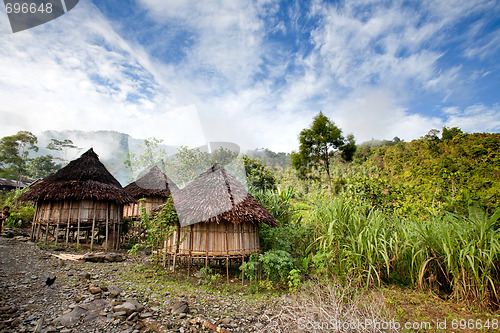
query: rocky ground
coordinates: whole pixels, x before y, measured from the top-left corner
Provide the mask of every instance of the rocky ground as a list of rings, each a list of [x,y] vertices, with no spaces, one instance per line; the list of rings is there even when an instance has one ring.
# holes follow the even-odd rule
[[[256,295],[248,293],[243,286],[240,292],[229,284],[224,284],[226,288],[234,288],[229,292],[206,287],[201,279],[192,278],[183,280],[181,271],[174,279],[170,271],[147,264],[147,257],[131,257],[124,253],[83,260],[62,260],[55,255],[71,259],[79,258],[70,255],[80,255],[84,252],[74,253],[52,247],[42,247],[30,242],[28,237],[17,234],[12,238],[0,237],[0,332],[59,332],[63,333],[90,332],[225,332],[256,332],[265,331],[274,307],[279,306],[279,302],[287,302],[286,297],[277,298],[269,295]],[[57,276],[52,286],[47,286],[47,278]],[[240,286],[239,282],[233,280],[232,286]],[[106,262],[92,262],[101,259]]]

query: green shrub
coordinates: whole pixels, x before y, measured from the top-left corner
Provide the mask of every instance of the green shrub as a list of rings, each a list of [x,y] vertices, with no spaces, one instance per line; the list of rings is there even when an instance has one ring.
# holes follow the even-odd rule
[[[257,276],[258,271],[259,259],[259,255],[256,253],[252,253],[250,256],[249,260],[243,263],[239,268],[242,272],[243,276],[251,281],[255,280]]]
[[[270,250],[260,256],[259,260],[262,264],[262,268],[265,275],[268,280],[278,283],[286,283],[288,278],[289,273],[294,267],[295,260],[293,258],[290,253],[282,250]]]

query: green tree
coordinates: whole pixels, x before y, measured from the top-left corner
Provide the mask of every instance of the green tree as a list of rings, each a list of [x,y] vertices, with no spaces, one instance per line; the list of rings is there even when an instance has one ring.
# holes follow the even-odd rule
[[[321,112],[314,118],[310,128],[303,129],[300,133],[299,138],[300,144],[298,153],[293,152],[291,156],[292,161],[292,165],[298,172],[300,176],[306,176],[308,172],[315,168],[320,168],[326,172],[331,198],[333,194],[330,171],[331,159],[340,152],[341,157],[346,161],[352,160],[356,147],[353,135],[348,135],[347,139],[343,137],[342,131]]]
[[[3,137],[0,141],[0,173],[5,177],[19,179],[27,174],[27,166],[29,150],[38,151],[38,147],[36,145],[38,141],[37,137],[30,132],[26,131],[19,131],[17,134],[10,136]]]
[[[442,130],[442,139],[446,141],[446,140],[450,140],[457,136],[458,134],[462,134],[463,133],[461,129],[457,127],[447,128],[448,127],[443,127]]]
[[[261,191],[272,190],[276,188],[276,180],[274,176],[270,170],[264,166],[262,162],[258,159],[252,159],[245,155],[244,154],[243,159],[247,179],[247,183],[249,187],[257,191]]]
[[[131,153],[127,154],[127,158],[124,162],[127,167],[131,169],[132,173],[132,180],[137,179],[141,172],[147,171],[151,168],[156,165],[163,171],[165,170],[167,162],[167,154],[165,150],[160,146],[163,140],[152,137],[144,140],[144,145],[139,148],[143,149],[141,154]]]
[[[61,164],[56,164],[54,161],[54,157],[50,155],[44,155],[30,160],[28,164],[28,176],[32,178],[44,178],[53,173],[61,169]]]
[[[78,149],[80,148],[75,145],[74,145],[73,141],[69,139],[60,140],[53,138],[52,138],[50,143],[46,146],[47,149],[57,151],[58,153],[63,155],[55,158],[59,160],[66,164],[67,160],[67,154],[69,149]]]

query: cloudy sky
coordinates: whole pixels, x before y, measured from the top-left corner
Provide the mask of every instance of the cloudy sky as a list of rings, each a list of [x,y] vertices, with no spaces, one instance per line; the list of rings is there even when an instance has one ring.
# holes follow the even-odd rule
[[[25,129],[37,133],[44,130],[115,130],[140,138],[157,137],[172,145],[201,145],[208,141],[231,141],[245,148],[266,147],[276,151],[290,151],[298,148],[298,133],[309,124],[320,109],[346,133],[353,133],[358,142],[374,139],[391,139],[396,136],[408,141],[426,134],[430,129],[457,126],[468,132],[500,132],[500,5],[499,1],[465,0],[378,1],[363,0],[329,1],[220,0],[214,1],[175,0],[82,0],[73,10],[53,21],[31,29],[13,34],[4,7],[0,8],[0,136],[6,136]]]

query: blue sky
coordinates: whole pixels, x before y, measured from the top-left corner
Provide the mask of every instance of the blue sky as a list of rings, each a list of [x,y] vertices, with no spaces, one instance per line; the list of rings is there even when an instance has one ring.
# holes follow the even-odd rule
[[[457,126],[468,132],[500,132],[500,3],[496,1],[445,0],[429,1],[284,1],[262,0],[249,1],[139,0],[82,0],[74,9],[56,20],[32,29],[12,34],[4,8],[0,10],[0,103],[1,137],[25,129],[33,131],[72,129],[89,130],[117,130],[139,138],[158,137],[168,144],[196,146],[209,141],[231,141],[245,148],[266,147],[276,151],[290,151],[298,148],[298,135],[321,110],[346,133],[353,133],[358,142],[374,139],[392,139],[395,135],[407,141],[425,135],[430,129]]]

